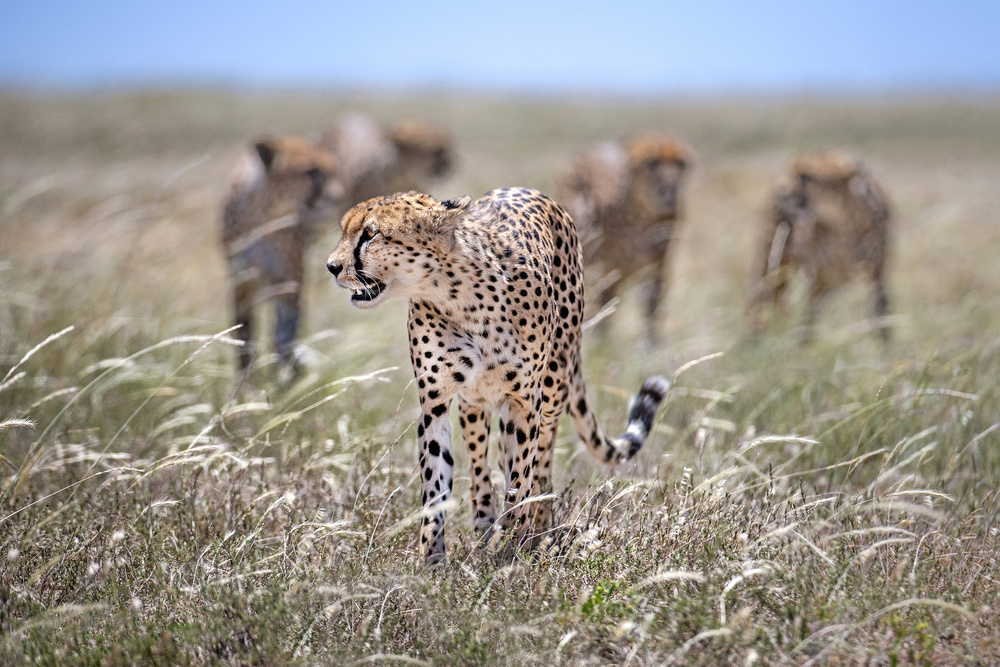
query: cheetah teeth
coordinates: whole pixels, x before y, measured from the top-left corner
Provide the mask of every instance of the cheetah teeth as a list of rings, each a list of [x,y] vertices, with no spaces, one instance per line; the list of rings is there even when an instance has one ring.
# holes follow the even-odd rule
[[[369,301],[373,300],[379,296],[385,288],[385,284],[379,281],[375,281],[375,284],[363,289],[356,289],[352,291],[351,299],[354,301]]]

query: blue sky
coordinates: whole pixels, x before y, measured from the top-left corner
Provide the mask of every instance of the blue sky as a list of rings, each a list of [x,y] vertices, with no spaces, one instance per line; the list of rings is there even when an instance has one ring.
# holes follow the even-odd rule
[[[283,2],[174,0],[169,2],[0,0],[0,85],[83,88],[117,86],[203,85],[397,89],[440,88],[488,91],[635,94],[712,93],[1000,91],[1000,1],[842,0],[835,2],[786,1],[576,2],[447,0],[435,3],[378,1],[330,2],[295,0]]]

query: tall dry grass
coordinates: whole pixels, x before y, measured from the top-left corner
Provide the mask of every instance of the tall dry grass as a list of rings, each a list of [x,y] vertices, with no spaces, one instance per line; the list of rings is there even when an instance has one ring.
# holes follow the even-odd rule
[[[389,664],[992,664],[1000,659],[997,639],[1000,435],[998,294],[1000,107],[994,100],[922,101],[631,103],[625,101],[225,95],[194,93],[105,95],[63,98],[0,95],[0,524],[0,662],[54,664]],[[587,335],[585,372],[603,424],[623,424],[628,392],[650,370],[679,375],[650,442],[634,463],[611,472],[592,464],[566,425],[556,445],[556,528],[537,551],[511,563],[477,545],[469,514],[467,458],[460,452],[446,568],[425,570],[415,545],[415,396],[410,381],[401,303],[368,312],[352,311],[323,275],[323,259],[335,233],[314,249],[302,349],[310,371],[289,387],[275,384],[271,357],[245,383],[235,380],[225,275],[217,241],[217,208],[231,160],[246,138],[261,131],[313,132],[346,108],[392,117],[409,111],[453,126],[463,156],[460,171],[435,191],[447,197],[515,183],[550,190],[556,171],[580,144],[646,127],[670,129],[699,151],[667,311],[667,343],[656,350],[635,345],[641,316],[629,297],[615,311],[607,339]],[[871,333],[861,288],[836,296],[814,347],[798,347],[794,315],[754,342],[740,323],[756,222],[769,183],[793,152],[829,144],[861,152],[895,197],[899,222],[891,269],[897,341],[883,350]]]

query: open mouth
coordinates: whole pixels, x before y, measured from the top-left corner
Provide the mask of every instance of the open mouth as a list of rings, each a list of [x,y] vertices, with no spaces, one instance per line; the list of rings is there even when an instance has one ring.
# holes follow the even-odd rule
[[[384,290],[386,286],[381,281],[370,279],[373,283],[364,289],[359,289],[352,292],[351,298],[352,302],[367,302],[376,299]]]

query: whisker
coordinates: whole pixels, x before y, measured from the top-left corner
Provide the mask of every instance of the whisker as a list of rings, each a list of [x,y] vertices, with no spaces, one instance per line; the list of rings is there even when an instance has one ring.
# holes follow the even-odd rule
[[[369,276],[363,271],[360,270],[356,272],[357,280],[361,281],[365,288],[369,288],[377,286],[378,282],[375,278]]]

